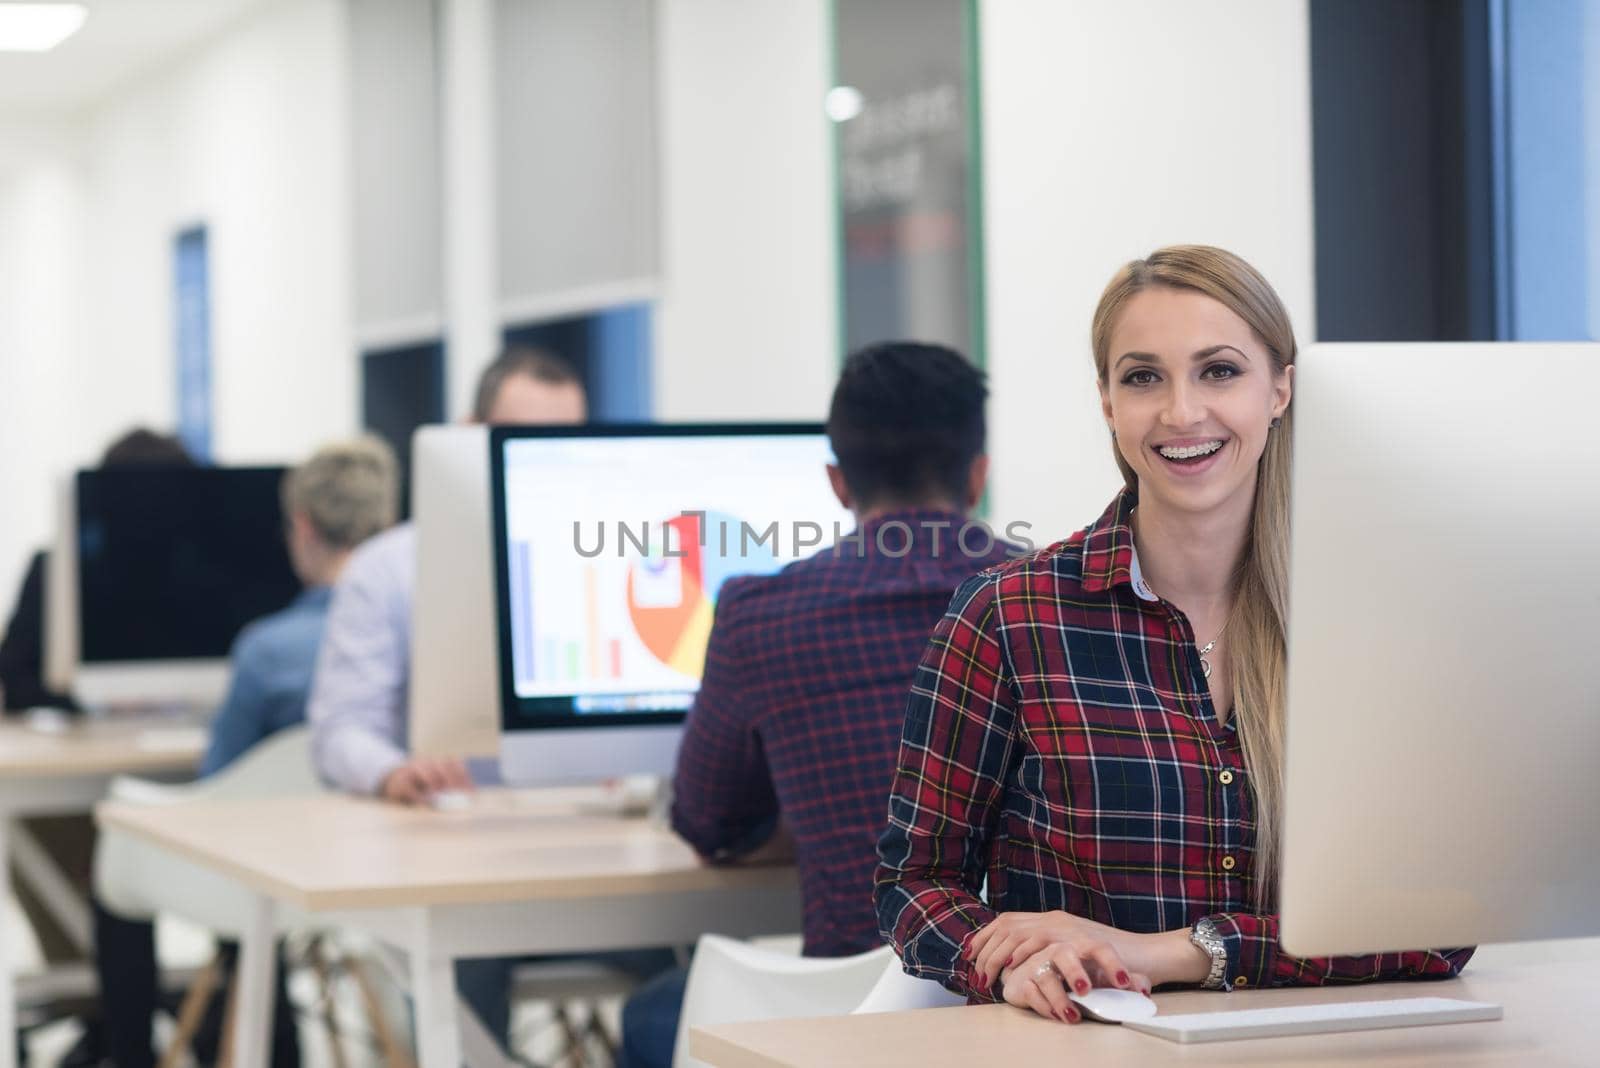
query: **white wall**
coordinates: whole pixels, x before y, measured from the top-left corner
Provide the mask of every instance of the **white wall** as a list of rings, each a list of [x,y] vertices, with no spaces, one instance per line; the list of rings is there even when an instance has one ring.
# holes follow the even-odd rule
[[[354,431],[358,415],[350,321],[347,81],[343,0],[278,0],[187,55],[116,91],[112,100],[66,123],[6,119],[4,129],[49,130],[0,158],[0,466],[0,496],[9,509],[0,528],[0,604],[7,604],[28,555],[53,529],[52,484],[73,467],[92,464],[111,439],[137,423],[170,430],[175,418],[172,242],[178,230],[203,220],[209,227],[211,247],[214,448],[223,463],[264,462],[296,459],[322,440]]]
[[[170,426],[174,417],[172,241],[179,230],[202,221],[208,226],[211,260],[214,446],[219,460],[232,463],[295,459],[329,436],[351,432],[357,423],[356,378],[351,346],[350,221],[344,7],[340,0],[284,0],[264,7],[189,59],[147,83],[125,90],[90,119],[85,147],[91,251],[89,348],[97,382],[86,399],[85,430],[97,443],[136,421]]]
[[[85,314],[82,285],[82,176],[69,158],[49,154],[32,160],[13,177],[0,180],[0,459],[0,500],[6,504],[0,525],[0,612],[7,613],[29,555],[42,544],[53,525],[54,495],[50,472],[65,470],[75,459],[80,371],[77,363]]]
[[[661,419],[822,418],[838,368],[830,132],[821,108],[829,74],[825,0],[662,0],[658,9],[662,199],[662,291],[654,319],[656,415]]]
[[[82,124],[81,163],[60,150],[0,179],[0,443],[27,462],[0,465],[0,499],[20,502],[0,530],[0,590],[47,528],[49,469],[91,459],[112,435],[137,421],[169,426],[172,416],[171,240],[178,228],[205,219],[212,231],[217,452],[227,462],[288,459],[358,425],[357,372],[352,344],[349,58],[344,0],[278,0],[143,82],[123,87]],[[1256,262],[1281,290],[1306,341],[1313,321],[1308,43],[1305,0],[1245,0],[1195,6],[1178,0],[985,0],[981,6],[994,516],[1030,521],[1040,542],[1091,521],[1118,484],[1095,399],[1086,335],[1093,301],[1118,263],[1165,243],[1195,240],[1227,245]],[[661,418],[819,418],[838,369],[830,132],[820,106],[829,75],[825,0],[660,0],[657,10],[662,239],[661,294],[655,318],[657,411]]]
[[[1314,325],[1308,17],[1305,0],[1244,0],[1199,4],[1181,0],[985,0],[981,5],[986,236],[994,516],[1031,522],[1040,545],[1092,522],[1121,485],[1098,408],[1088,335],[1093,306],[1118,265],[1168,243],[1202,242],[1229,247],[1260,268],[1286,301],[1301,343],[1311,340]]]

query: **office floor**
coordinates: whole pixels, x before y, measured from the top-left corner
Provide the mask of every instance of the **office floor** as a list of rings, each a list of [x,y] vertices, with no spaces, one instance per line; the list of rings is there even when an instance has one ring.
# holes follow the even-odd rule
[[[326,1027],[304,1008],[314,1005],[319,995],[315,978],[303,968],[290,977],[290,996],[302,1009],[300,1033],[304,1068],[384,1068],[382,1058],[370,1035],[370,1025],[354,982],[336,982],[333,1008],[342,1036],[342,1062],[335,1058]],[[512,1021],[520,1055],[530,1063],[548,1067],[572,1062],[563,1056],[567,1049],[549,1004],[518,1004]],[[200,968],[209,960],[214,946],[207,932],[181,922],[163,920],[158,926],[158,952],[164,968]],[[27,1039],[27,1068],[54,1068],[80,1035],[80,1025],[75,1020],[64,1020],[34,1029]],[[7,894],[0,909],[0,937],[16,948],[19,975],[35,972],[43,965],[36,940],[13,896]],[[379,991],[388,1019],[401,1028],[407,1026],[407,1012],[402,993],[391,983],[380,983]],[[611,1034],[616,1034],[621,1003],[614,999],[600,1005],[601,1017]],[[157,1020],[157,1041],[165,1041],[173,1029],[170,1018]],[[591,1043],[588,1064],[603,1063],[600,1050]],[[185,1059],[183,1068],[195,1068],[193,1059]]]

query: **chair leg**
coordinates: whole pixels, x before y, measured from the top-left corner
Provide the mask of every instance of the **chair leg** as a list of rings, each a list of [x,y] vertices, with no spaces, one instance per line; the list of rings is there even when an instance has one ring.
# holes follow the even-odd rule
[[[612,1062],[616,1061],[618,1053],[618,1046],[617,1041],[607,1028],[600,1012],[600,1006],[598,1002],[591,1002],[589,1006],[590,1016],[586,1029],[586,1033],[598,1041]]]
[[[235,981],[229,983],[227,992],[216,1064],[215,1068],[231,1068],[233,1060],[233,1044],[235,1029],[239,984],[235,975]]]
[[[585,1054],[583,1041],[573,1023],[565,1005],[558,1002],[552,1006],[556,1022],[562,1034],[573,1063],[578,1068],[584,1068],[588,1060]]]
[[[189,1049],[218,983],[220,968],[220,955],[212,958],[191,984],[180,1006],[175,1034],[161,1057],[158,1068],[177,1068],[184,1052]]]
[[[307,946],[306,955],[316,976],[321,991],[322,1019],[329,1038],[330,1054],[334,1068],[348,1068],[348,1062],[341,1042],[334,1002],[334,979],[325,952],[325,940],[320,936],[314,936]]]
[[[383,1064],[392,1068],[416,1068],[416,1063],[409,1049],[398,1040],[379,1001],[366,968],[366,961],[351,957],[347,962],[348,970],[355,981],[371,1025],[381,1051]]]

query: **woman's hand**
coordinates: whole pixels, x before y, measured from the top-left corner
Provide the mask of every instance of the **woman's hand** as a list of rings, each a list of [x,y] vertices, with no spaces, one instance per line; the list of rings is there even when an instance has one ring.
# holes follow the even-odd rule
[[[1190,942],[1187,928],[1152,935],[1125,931],[1061,911],[1042,913],[1011,912],[1003,913],[972,937],[965,952],[974,963],[975,977],[981,988],[990,988],[1007,968],[1015,968],[1050,946],[1063,945],[1096,963],[1105,957],[1094,950],[1108,948],[1120,966],[1089,975],[1092,985],[1134,989],[1133,975],[1146,979],[1146,987],[1171,982],[1201,982],[1211,966],[1205,953]]]
[[[1054,943],[1029,956],[1014,967],[1008,967],[1002,970],[1003,998],[1008,1003],[1066,1023],[1080,1023],[1081,1011],[1069,998],[1068,990],[1082,994],[1097,986],[1114,986],[1149,994],[1151,982],[1143,973],[1129,973],[1115,950],[1102,941],[1084,944]]]

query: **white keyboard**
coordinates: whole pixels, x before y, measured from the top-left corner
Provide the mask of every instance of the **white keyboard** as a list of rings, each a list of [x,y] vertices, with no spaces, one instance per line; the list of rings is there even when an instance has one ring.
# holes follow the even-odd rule
[[[1125,1022],[1122,1026],[1181,1043],[1192,1043],[1381,1029],[1501,1019],[1502,1007],[1496,1004],[1427,997],[1376,1001],[1353,1002],[1160,1016]]]

